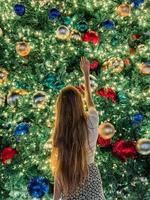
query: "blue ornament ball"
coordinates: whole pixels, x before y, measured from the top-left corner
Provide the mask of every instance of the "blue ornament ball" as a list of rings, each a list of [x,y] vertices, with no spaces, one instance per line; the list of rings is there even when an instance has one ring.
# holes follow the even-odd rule
[[[133,119],[132,119],[134,123],[138,123],[142,121],[144,118],[144,116],[142,114],[138,113],[137,113],[133,115]]]
[[[131,2],[134,8],[139,8],[144,2],[144,0],[130,0],[130,4]]]
[[[51,19],[53,21],[57,20],[58,16],[59,18],[61,14],[60,12],[57,8],[53,8],[49,11],[48,15],[50,20]]]
[[[29,127],[30,127],[29,123],[23,122],[22,122],[17,125],[15,130],[14,133],[15,136],[27,134],[29,131]]]
[[[114,29],[115,27],[115,23],[111,20],[107,20],[103,22],[102,25],[104,27],[107,29]]]
[[[36,176],[38,177],[33,177],[35,178],[31,179],[28,185],[28,191],[32,198],[40,198],[42,197],[49,192],[49,180],[41,176]]]
[[[20,4],[16,4],[14,7],[14,9],[15,13],[19,16],[23,16],[25,13],[25,6]]]

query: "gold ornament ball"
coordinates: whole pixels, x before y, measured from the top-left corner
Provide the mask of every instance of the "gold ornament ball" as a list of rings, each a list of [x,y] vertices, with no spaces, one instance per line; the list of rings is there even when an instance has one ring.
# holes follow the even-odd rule
[[[146,155],[150,154],[150,139],[142,138],[143,139],[139,139],[136,144],[136,148],[138,152],[142,155]]]
[[[8,94],[7,98],[7,102],[10,106],[11,105],[15,104],[20,97],[29,93],[25,90],[23,89],[18,89],[16,90],[11,90]]]
[[[144,63],[139,63],[141,64],[137,64],[137,66],[139,69],[141,74],[150,75],[150,67]]]
[[[16,51],[20,56],[24,57],[28,56],[31,50],[31,49],[28,43],[26,42],[18,42],[16,46]]]
[[[126,17],[130,15],[131,11],[131,6],[128,4],[121,4],[121,5],[117,7],[117,11],[118,15],[123,16],[121,17]]]
[[[81,34],[79,32],[75,31],[74,30],[71,34],[71,38],[77,40],[81,41]]]
[[[38,92],[34,94],[33,99],[35,105],[39,108],[44,108],[46,103],[48,99],[45,92],[41,91],[38,91]]]
[[[9,72],[4,69],[5,68],[0,67],[0,84],[3,84],[7,82],[8,73]]]
[[[67,27],[63,25],[62,25],[59,27],[58,28],[56,32],[56,37],[59,39],[64,40],[69,39],[70,33],[70,32],[68,28],[69,27]]]
[[[111,68],[112,68],[112,72],[115,73],[121,72],[124,68],[124,63],[122,59],[117,57],[115,57],[117,58],[113,57],[103,63],[103,69],[105,70]]]
[[[115,132],[115,128],[111,123],[107,122],[105,122],[101,124],[100,125],[98,129],[99,134],[102,138],[108,140],[106,139],[111,139],[114,135],[116,131]]]

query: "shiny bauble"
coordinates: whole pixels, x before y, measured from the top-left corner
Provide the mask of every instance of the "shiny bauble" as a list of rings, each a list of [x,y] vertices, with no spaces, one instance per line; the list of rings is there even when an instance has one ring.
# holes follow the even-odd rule
[[[36,93],[35,93],[33,97],[34,104],[39,108],[44,108],[46,104],[47,100],[47,97],[45,93],[46,92],[40,91]]]
[[[121,5],[117,7],[117,11],[118,15],[122,16],[123,17],[128,17],[130,15],[131,11],[131,6],[128,4],[124,4],[126,3],[122,4]]]
[[[29,93],[27,91],[22,89],[17,89],[19,90],[10,91],[8,94],[7,98],[7,102],[9,105],[13,105],[16,104],[20,97]]]
[[[142,155],[146,155],[150,154],[150,139],[149,139],[141,138],[143,139],[139,139],[136,144],[136,148],[138,152]]]
[[[63,25],[62,25],[59,27],[58,28],[56,32],[56,36],[58,39],[65,40],[69,39],[70,34],[70,30],[68,29],[69,28]]]
[[[114,135],[116,131],[115,132],[115,128],[111,123],[105,122],[101,124],[100,125],[98,129],[99,134],[102,138],[106,140],[111,139]]]
[[[115,73],[121,72],[124,68],[124,63],[122,59],[120,58],[119,58],[115,57],[117,58],[113,57],[103,63],[103,66],[102,66],[104,70],[112,68],[112,72]]]
[[[31,50],[31,48],[27,42],[21,41],[23,42],[18,42],[16,46],[16,51],[19,55],[23,57],[28,56]]]
[[[140,73],[146,75],[150,75],[150,65],[147,63],[143,63],[145,62],[141,63],[138,63],[137,66],[140,71]]]

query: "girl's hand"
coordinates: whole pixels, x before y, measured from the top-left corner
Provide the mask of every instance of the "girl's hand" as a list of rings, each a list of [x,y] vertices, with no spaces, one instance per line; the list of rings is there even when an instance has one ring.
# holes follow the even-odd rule
[[[84,75],[89,75],[90,71],[90,64],[89,60],[84,57],[81,57],[80,64],[81,71],[82,71]]]

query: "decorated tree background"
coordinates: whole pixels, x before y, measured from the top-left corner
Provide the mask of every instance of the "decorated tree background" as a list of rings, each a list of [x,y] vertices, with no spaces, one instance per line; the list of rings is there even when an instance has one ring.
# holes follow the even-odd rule
[[[80,57],[85,56],[90,60],[91,66],[90,80],[95,103],[100,116],[99,137],[97,143],[96,162],[102,175],[105,196],[107,200],[148,200],[150,195],[149,172],[150,160],[149,156],[150,150],[150,126],[149,122],[150,114],[150,31],[150,2],[142,0],[73,0],[60,1],[46,0],[24,0],[20,1],[12,0],[0,1],[0,176],[0,199],[11,200],[52,199],[53,187],[53,179],[50,168],[49,158],[51,147],[50,135],[53,127],[55,110],[54,108],[57,96],[60,90],[67,85],[75,85],[83,95],[84,93],[83,80],[79,65]]]

